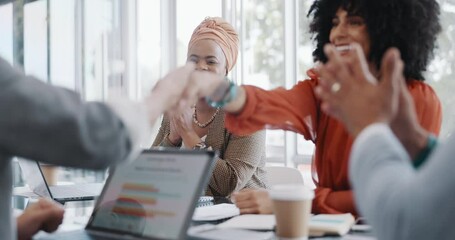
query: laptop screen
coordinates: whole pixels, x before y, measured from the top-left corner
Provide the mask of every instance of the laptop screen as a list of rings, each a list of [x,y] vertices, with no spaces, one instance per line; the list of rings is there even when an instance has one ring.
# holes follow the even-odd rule
[[[196,151],[167,151],[149,150],[143,152],[135,161],[126,165],[120,165],[111,174],[89,222],[88,229],[104,230],[148,238],[169,239],[180,239],[185,234],[198,197],[207,182],[208,177],[211,173],[211,166],[213,162],[213,152]]]
[[[45,179],[43,175],[38,162],[33,160],[28,160],[20,158],[17,158],[20,167],[22,172],[22,175],[26,182],[29,186],[32,191],[42,197],[46,197],[52,199],[52,196],[45,181]]]

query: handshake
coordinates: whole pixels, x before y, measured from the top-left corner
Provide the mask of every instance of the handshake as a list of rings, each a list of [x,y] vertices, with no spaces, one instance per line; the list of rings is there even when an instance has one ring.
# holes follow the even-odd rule
[[[206,71],[195,70],[196,68],[194,63],[189,62],[184,66],[174,70],[169,73],[157,83],[146,100],[146,104],[149,112],[165,112],[171,115],[184,111],[194,105],[199,99],[204,98],[211,107],[224,107],[229,103],[233,102],[239,96],[238,91],[238,87],[224,76],[219,75]]]

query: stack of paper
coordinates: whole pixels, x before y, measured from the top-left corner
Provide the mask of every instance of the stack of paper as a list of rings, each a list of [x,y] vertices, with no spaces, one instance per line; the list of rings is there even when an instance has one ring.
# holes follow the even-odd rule
[[[248,214],[244,214],[246,215],[241,215],[230,219],[224,222],[217,225],[217,227],[222,229],[233,228],[242,229],[259,230],[264,231],[269,230],[273,230],[275,226],[275,216],[273,215],[266,215]]]
[[[229,228],[223,229],[218,228],[216,225],[206,224],[202,225],[196,226],[191,227],[188,231],[188,235],[192,237],[200,239],[223,240],[241,239],[256,240],[268,240],[275,239],[274,237],[275,235],[273,231],[269,231],[265,232],[261,231],[255,231],[244,229]]]
[[[194,222],[195,221],[212,221],[229,218],[240,214],[240,210],[233,204],[217,204],[217,205],[201,207],[196,208],[192,218]]]

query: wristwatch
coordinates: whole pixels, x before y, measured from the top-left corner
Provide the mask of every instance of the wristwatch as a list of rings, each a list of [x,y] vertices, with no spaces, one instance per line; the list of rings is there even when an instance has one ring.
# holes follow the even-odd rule
[[[207,144],[203,141],[201,142],[200,142],[196,144],[193,146],[193,150],[204,150],[209,148]]]

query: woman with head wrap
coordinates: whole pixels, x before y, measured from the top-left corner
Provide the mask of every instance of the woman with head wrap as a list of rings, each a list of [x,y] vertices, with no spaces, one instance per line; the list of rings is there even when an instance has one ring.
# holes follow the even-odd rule
[[[171,118],[165,116],[153,146],[174,147],[192,149],[201,149],[210,148],[219,152],[219,158],[216,163],[212,176],[206,190],[206,195],[221,196],[229,196],[232,192],[247,188],[267,188],[264,169],[265,163],[265,132],[261,131],[247,136],[235,136],[224,128],[224,111],[219,108],[211,108],[204,99],[200,99],[195,106],[182,114]],[[234,28],[227,22],[220,17],[207,18],[195,29],[189,42],[187,60],[196,63],[196,71],[208,71],[216,74],[225,77],[234,66],[236,62],[238,53],[238,36]]]

